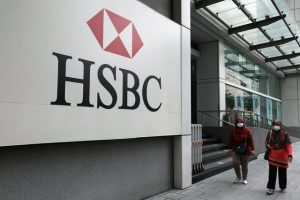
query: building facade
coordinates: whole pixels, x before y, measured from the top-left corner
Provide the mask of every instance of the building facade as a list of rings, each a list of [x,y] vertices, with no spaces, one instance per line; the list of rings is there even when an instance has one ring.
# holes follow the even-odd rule
[[[31,1],[1,1],[1,61],[1,116],[1,168],[3,175],[0,179],[0,196],[5,199],[142,199],[175,187],[184,188],[191,185],[190,128],[190,37],[189,2],[167,0],[158,2],[152,1],[92,1],[88,2],[80,1],[47,1],[43,2]]]
[[[261,19],[268,10],[257,10],[263,5],[277,15],[274,5],[266,5],[261,1],[233,1],[229,3],[218,1],[214,4],[201,5],[198,1],[171,0],[81,1],[31,1],[5,0],[0,2],[1,47],[0,100],[0,170],[2,174],[0,180],[0,196],[4,199],[64,199],[68,200],[97,199],[142,199],[173,188],[183,189],[192,185],[191,146],[191,123],[209,126],[224,126],[221,122],[202,114],[207,113],[218,119],[224,119],[227,111],[236,110],[250,112],[268,119],[281,118],[286,126],[299,127],[299,76],[294,69],[287,72],[280,69],[291,62],[297,66],[297,60],[264,62],[269,58],[291,53],[290,47],[276,46],[276,50],[249,51],[249,46],[279,39],[285,31],[272,36],[272,26],[267,32],[271,38],[263,38],[258,31],[241,34],[229,34],[229,30],[248,20]],[[275,2],[278,7],[298,12],[299,3],[288,1],[283,3]],[[244,18],[234,13],[248,11],[255,15]],[[239,2],[248,10],[240,9]]]

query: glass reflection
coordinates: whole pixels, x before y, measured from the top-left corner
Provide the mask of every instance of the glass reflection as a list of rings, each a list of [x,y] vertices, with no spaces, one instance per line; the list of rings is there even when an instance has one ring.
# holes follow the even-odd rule
[[[235,110],[244,111],[245,114],[252,115],[253,113],[261,116],[265,118],[269,119],[268,122],[270,124],[273,119],[277,118],[281,119],[281,103],[271,99],[249,92],[227,85],[226,86],[226,110],[229,111]],[[259,121],[262,119],[258,118],[257,120]]]
[[[226,72],[225,79],[231,82],[242,86],[276,98],[280,98],[279,78],[278,78],[269,72],[255,64],[242,55],[236,51],[226,46],[225,47],[225,53],[224,51],[225,59],[225,66]]]

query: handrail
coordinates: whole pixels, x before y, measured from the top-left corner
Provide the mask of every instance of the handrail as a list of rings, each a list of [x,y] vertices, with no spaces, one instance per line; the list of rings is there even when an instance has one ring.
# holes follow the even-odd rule
[[[231,123],[216,117],[207,113],[203,113],[213,118],[223,122],[232,126],[236,126],[235,125]]]
[[[213,110],[207,110],[203,111],[199,110],[198,112],[204,113],[211,112],[216,112],[220,113],[225,112],[225,114],[229,114],[227,113],[231,114],[233,112],[239,113],[243,113],[244,116],[246,112],[247,113],[250,113],[250,115],[255,116],[256,116],[256,118],[260,117],[261,119],[261,121],[265,121],[270,122],[268,121],[272,122],[272,119],[268,119],[268,118],[261,115],[253,112],[251,111],[235,110],[217,110],[219,111]]]
[[[256,113],[255,113],[251,111],[247,111],[239,110],[233,109],[235,110],[217,110],[219,111],[213,110],[200,110],[197,112],[204,112],[202,113],[211,112],[223,112],[228,113],[235,112],[248,113],[248,112],[252,113],[252,114],[260,117],[264,119],[266,119],[271,121],[273,120],[269,119],[268,118]]]
[[[244,123],[248,125],[249,126],[259,127],[269,129],[273,128],[269,122],[272,122],[272,120],[251,111],[233,110],[205,110],[203,111],[199,110],[198,112],[202,113],[202,125],[204,125],[204,115],[206,115],[214,119],[227,124],[231,126],[234,126],[234,124],[220,118],[212,115],[208,113],[225,113],[226,116],[232,115],[233,111],[236,116],[235,117],[239,116],[241,113],[244,120]],[[299,131],[295,130],[295,129],[282,125],[287,132],[292,136],[300,138],[300,134]]]

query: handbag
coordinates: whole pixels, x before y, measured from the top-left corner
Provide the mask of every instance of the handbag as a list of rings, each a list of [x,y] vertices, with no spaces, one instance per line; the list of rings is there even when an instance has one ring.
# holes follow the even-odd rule
[[[241,143],[236,146],[234,150],[236,154],[241,155],[246,153],[246,148],[247,134],[246,135],[245,143]]]
[[[265,160],[269,160],[269,158],[270,150],[272,149],[268,148],[267,148],[265,152],[264,157]]]
[[[235,149],[235,153],[239,155],[244,154],[246,151],[246,144],[242,143],[240,144],[238,144]]]
[[[264,153],[264,158],[265,160],[269,160],[269,156],[270,154],[271,148],[266,148],[265,155]],[[270,144],[271,137],[272,131],[270,131],[269,142],[268,144]]]

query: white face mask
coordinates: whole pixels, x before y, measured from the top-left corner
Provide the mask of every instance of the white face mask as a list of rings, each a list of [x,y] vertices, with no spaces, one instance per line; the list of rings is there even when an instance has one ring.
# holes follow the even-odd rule
[[[243,123],[237,123],[237,127],[241,128],[242,126],[243,128]]]
[[[273,130],[278,131],[280,130],[280,126],[273,126]]]

